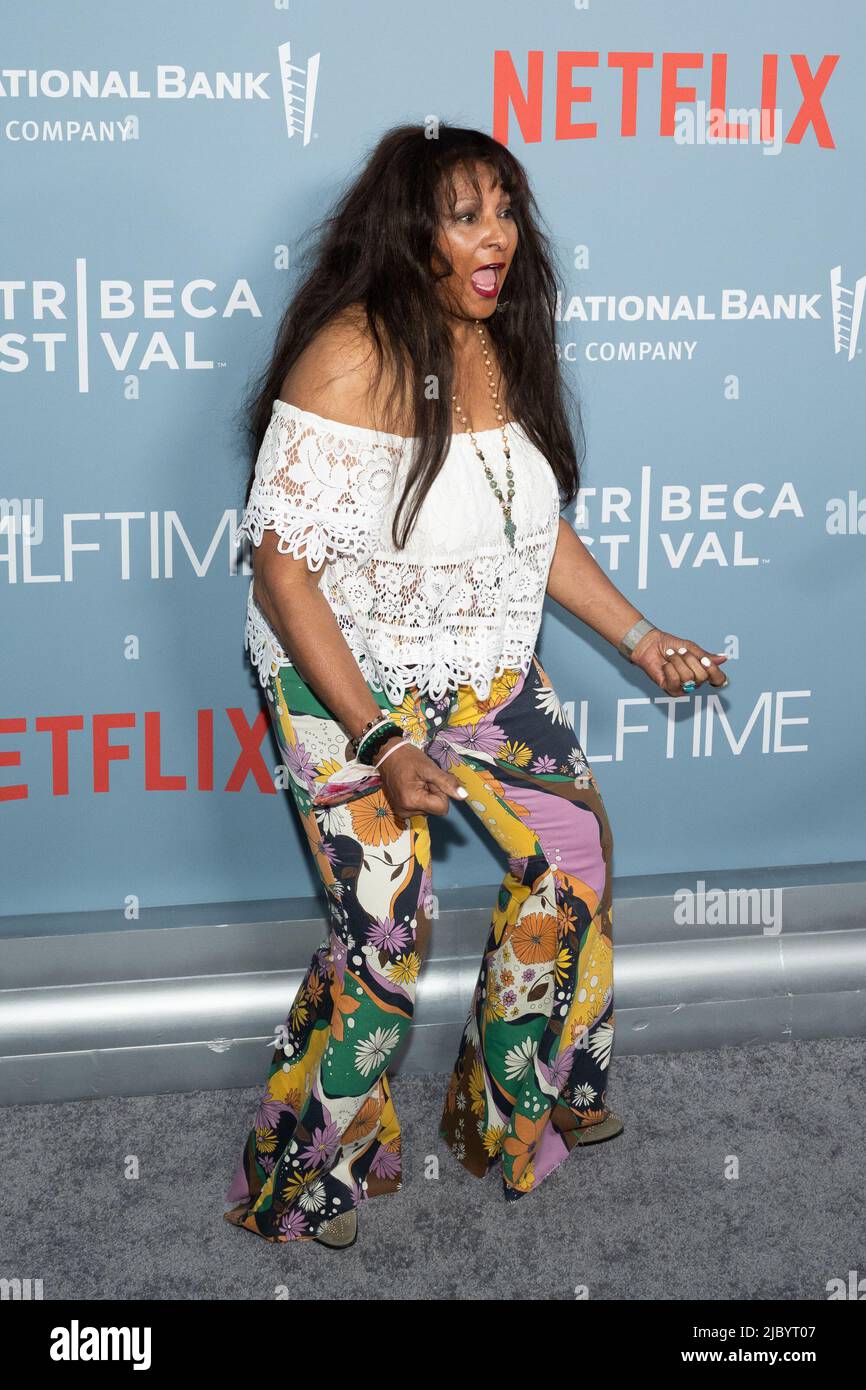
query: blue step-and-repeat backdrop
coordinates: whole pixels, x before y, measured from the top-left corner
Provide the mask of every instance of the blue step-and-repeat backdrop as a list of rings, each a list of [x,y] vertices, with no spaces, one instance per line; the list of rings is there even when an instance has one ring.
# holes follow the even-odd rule
[[[389,125],[440,120],[487,129],[523,160],[561,261],[561,356],[582,403],[588,446],[583,497],[565,514],[619,587],[659,625],[731,654],[728,690],[674,701],[550,600],[538,649],[595,770],[613,823],[617,875],[859,860],[863,853],[866,341],[866,125],[863,118],[866,27],[863,5],[621,0],[415,4],[400,0],[193,0],[126,5],[45,0],[37,6],[6,6],[0,21],[0,400],[2,407],[0,830],[3,915],[152,906],[312,894],[317,880],[292,802],[275,784],[277,753],[241,639],[251,562],[231,546],[247,473],[238,413],[245,388],[264,362],[293,283],[301,240]],[[437,889],[498,881],[504,863],[458,805],[434,822]]]

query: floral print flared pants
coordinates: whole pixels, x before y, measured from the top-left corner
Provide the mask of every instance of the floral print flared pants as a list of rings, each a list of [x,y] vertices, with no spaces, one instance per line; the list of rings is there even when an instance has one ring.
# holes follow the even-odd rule
[[[514,1201],[532,1190],[567,1157],[583,1129],[607,1118],[606,1083],[614,1036],[611,904],[611,832],[595,776],[545,672],[534,653],[528,673],[509,669],[496,678],[483,701],[466,684],[434,701],[411,686],[397,708],[379,691],[372,694],[419,747],[467,788],[466,805],[504,851],[508,865],[495,903],[477,982],[439,1121],[439,1134],[467,1171],[481,1178],[498,1164],[506,1198]],[[428,817],[395,817],[384,795],[379,772],[358,762],[344,731],[291,666],[272,674],[266,692],[288,782],[328,898],[329,931],[307,969],[273,1053],[268,1080],[226,1199],[225,1219],[274,1242],[311,1239],[323,1223],[368,1199],[401,1188],[401,1131],[386,1072],[412,1022],[418,973],[429,940],[433,903]]]

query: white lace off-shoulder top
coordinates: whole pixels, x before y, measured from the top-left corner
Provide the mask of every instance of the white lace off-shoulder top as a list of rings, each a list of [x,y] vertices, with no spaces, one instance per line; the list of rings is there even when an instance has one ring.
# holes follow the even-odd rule
[[[390,529],[413,453],[414,439],[329,420],[276,398],[257,459],[249,500],[233,540],[247,536],[257,547],[266,529],[276,530],[280,552],[306,558],[311,570],[323,569],[319,583],[367,682],[397,706],[411,684],[434,699],[467,682],[481,700],[489,695],[492,678],[512,667],[527,673],[534,652],[557,534],[561,503],[557,480],[548,462],[515,421],[506,424],[514,477],[512,516],[517,530],[513,550],[505,537],[502,510],[467,434],[453,434],[448,454],[423,503],[404,550],[394,549]],[[254,579],[249,588],[244,643],[263,686],[281,667],[293,665],[254,599]],[[504,497],[508,494],[501,430],[496,427],[475,434]]]

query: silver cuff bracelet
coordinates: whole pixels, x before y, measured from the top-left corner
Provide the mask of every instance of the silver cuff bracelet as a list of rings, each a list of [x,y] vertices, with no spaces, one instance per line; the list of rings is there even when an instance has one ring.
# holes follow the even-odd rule
[[[629,659],[641,639],[649,632],[655,629],[655,625],[642,616],[628,631],[618,645],[618,650],[620,654]]]

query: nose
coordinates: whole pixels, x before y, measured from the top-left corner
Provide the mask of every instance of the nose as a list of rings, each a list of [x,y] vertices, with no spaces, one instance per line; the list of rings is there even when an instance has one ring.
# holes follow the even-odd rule
[[[491,214],[487,224],[485,224],[483,240],[485,245],[502,249],[505,243],[505,238],[502,227],[495,215]]]

